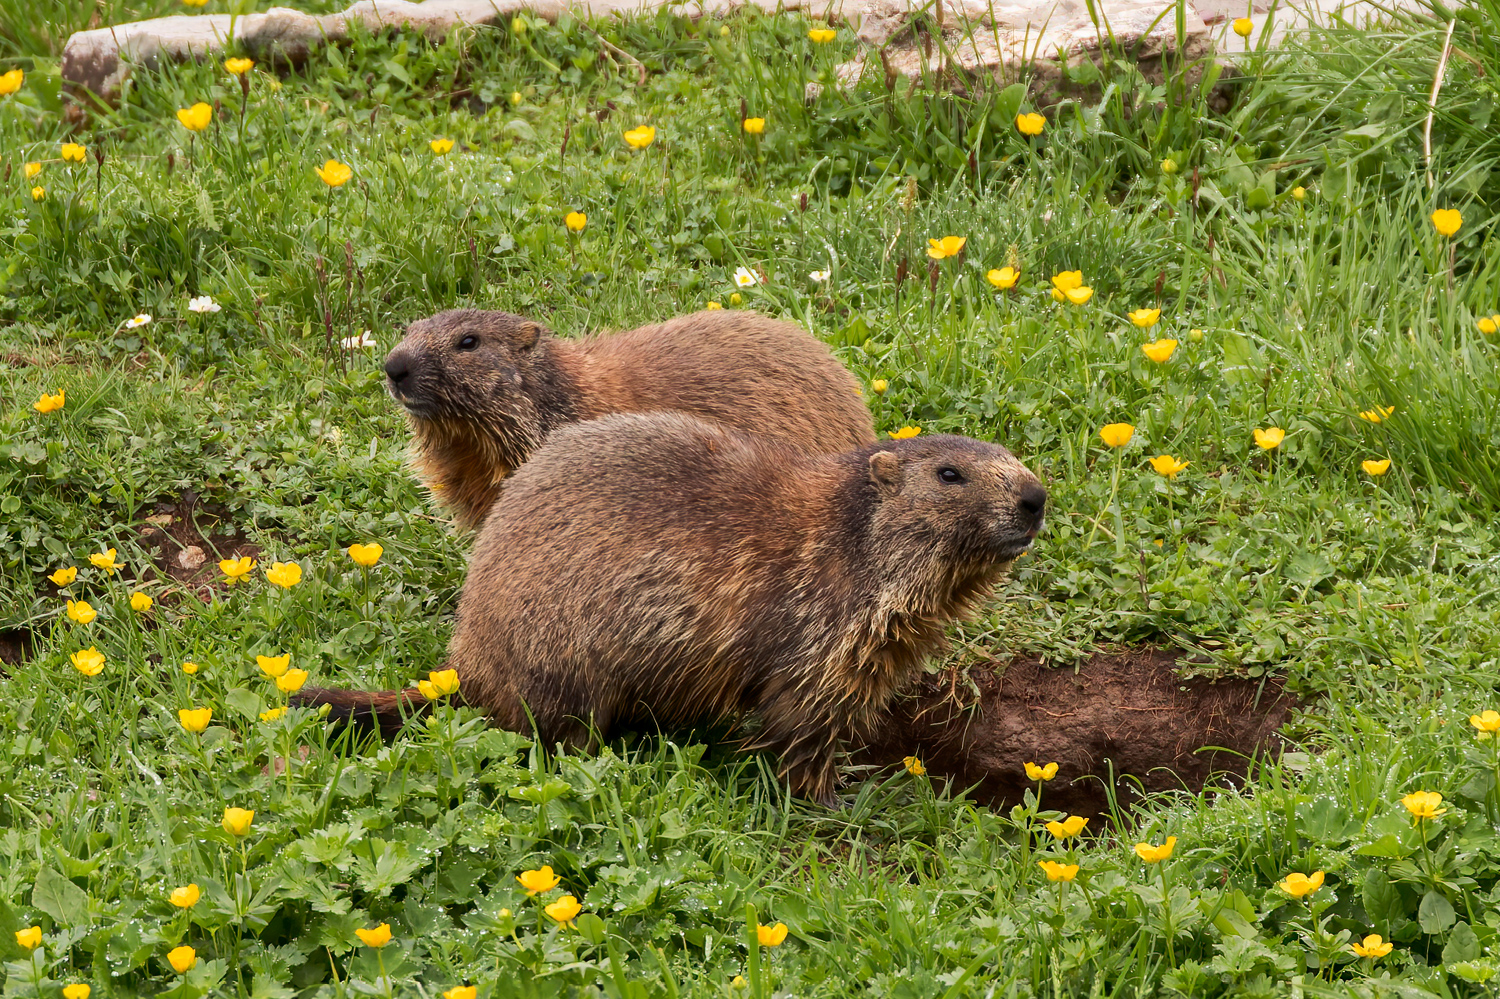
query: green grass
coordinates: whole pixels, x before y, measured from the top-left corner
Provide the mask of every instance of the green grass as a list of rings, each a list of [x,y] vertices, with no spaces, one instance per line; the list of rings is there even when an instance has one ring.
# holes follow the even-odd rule
[[[1487,995],[1500,919],[1500,743],[1475,741],[1467,716],[1497,706],[1497,344],[1475,322],[1500,310],[1495,141],[1487,129],[1500,46],[1482,21],[1461,20],[1434,127],[1434,187],[1427,186],[1421,123],[1445,24],[1416,20],[1386,34],[1336,29],[1250,67],[1228,112],[1112,65],[1098,88],[1052,109],[1041,140],[1017,135],[1018,89],[888,93],[878,78],[804,103],[804,86],[855,52],[851,35],[815,47],[798,17],[690,21],[668,14],[592,26],[648,68],[647,82],[578,21],[462,33],[437,46],[406,35],[361,36],[280,77],[257,67],[248,96],[215,64],[138,74],[122,107],[69,132],[56,99],[58,42],[93,10],[61,3],[38,19],[1,0],[1,58],[28,71],[23,90],[0,105],[0,628],[32,633],[30,655],[0,680],[0,947],[4,995],[52,995],[80,980],[102,995],[434,995],[466,981],[491,996]],[[467,544],[438,518],[405,468],[405,426],[382,390],[377,361],[408,320],[462,303],[529,313],[565,334],[642,323],[730,299],[739,266],[768,274],[739,304],[800,321],[828,341],[866,386],[879,428],[958,432],[1003,441],[1048,480],[1050,526],[964,643],[982,651],[1045,651],[1062,667],[1101,644],[1152,643],[1208,652],[1213,673],[1285,676],[1307,705],[1288,732],[1297,751],[1257,768],[1245,790],[1163,797],[1091,822],[1083,841],[1052,842],[1046,793],[994,812],[898,767],[857,777],[839,814],[787,799],[763,761],[682,733],[620,741],[595,756],[556,755],[450,708],[390,745],[350,741],[304,709],[261,721],[282,699],[254,658],[286,652],[318,682],[373,688],[406,684],[440,665]],[[289,591],[253,578],[206,601],[151,567],[140,525],[186,492],[305,578]],[[1078,268],[1095,294],[1085,306],[1057,305],[1048,278]],[[1440,790],[1449,812],[1416,827],[1399,799],[1412,790]],[[218,100],[216,123],[189,142],[175,109]],[[514,877],[546,863],[563,878],[559,889],[529,900]],[[540,909],[566,890],[584,905],[575,929],[557,929]],[[1309,905],[1274,887],[1292,871],[1328,873]],[[1357,962],[1347,943],[1375,931],[1397,943],[1389,958]],[[928,269],[927,238],[965,235],[965,255]],[[1083,870],[1067,887],[1046,881],[1035,862],[1071,858]],[[354,180],[331,191],[312,172],[329,157],[353,166]],[[1452,205],[1465,219],[1452,243],[1434,233],[1428,214]],[[1171,860],[1145,866],[1131,845],[1179,837]],[[108,659],[100,676],[81,676],[68,657],[93,645]],[[1137,427],[1128,447],[1107,450],[1097,430],[1119,420]],[[373,539],[387,554],[364,573],[342,551]],[[218,825],[228,806],[257,811],[243,840]],[[384,921],[396,940],[377,955],[353,933]],[[757,949],[751,922],[787,924],[785,944]],[[645,122],[659,130],[651,148],[632,153],[620,133]],[[1192,463],[1170,484],[1146,463],[1163,452]],[[984,273],[1019,262],[1019,287],[997,294]],[[201,736],[181,729],[178,709],[213,708]],[[1163,365],[1138,350],[1160,335],[1181,341]],[[381,348],[347,355],[336,342],[367,329]],[[180,977],[165,958],[182,943],[202,962]],[[769,128],[755,141],[740,133],[741,102]],[[86,560],[111,546],[124,566],[111,577]],[[70,622],[64,598],[90,601],[98,620]],[[1285,444],[1262,453],[1250,434],[1285,427]],[[190,881],[204,893],[189,911],[166,899]],[[1160,306],[1161,324],[1143,332],[1125,315]],[[90,148],[83,166],[59,161],[67,138]],[[31,403],[62,388],[66,407],[42,416]],[[45,943],[27,953],[12,933],[35,924]],[[47,575],[76,564],[79,578],[60,592]],[[575,240],[561,221],[573,209],[590,218]],[[189,313],[196,295],[212,295],[221,313]],[[1371,478],[1360,461],[1388,457],[1390,474]],[[1396,410],[1379,425],[1357,415],[1380,404]]]

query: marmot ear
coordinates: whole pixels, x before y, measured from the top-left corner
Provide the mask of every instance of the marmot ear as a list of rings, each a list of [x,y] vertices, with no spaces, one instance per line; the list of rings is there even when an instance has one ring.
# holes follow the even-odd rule
[[[903,483],[899,457],[895,453],[888,451],[879,451],[870,456],[869,463],[870,478],[882,498],[888,498],[896,495],[901,491]]]
[[[537,344],[543,332],[543,327],[536,323],[528,321],[520,324],[516,329],[512,337],[512,346],[518,350],[528,350]]]

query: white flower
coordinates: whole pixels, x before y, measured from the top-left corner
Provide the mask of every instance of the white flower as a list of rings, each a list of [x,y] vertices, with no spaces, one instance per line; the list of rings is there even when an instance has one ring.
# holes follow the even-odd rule
[[[814,283],[822,283],[827,281],[831,276],[831,270],[828,269],[810,272],[809,277]]]
[[[735,283],[738,287],[745,288],[751,287],[760,282],[756,273],[749,268],[741,266],[734,272],[734,279]]]
[[[142,313],[135,316],[125,322],[125,328],[137,328],[143,326],[152,322],[152,315]]]
[[[371,336],[369,330],[364,330],[360,335],[342,338],[340,342],[341,348],[347,350],[353,350],[373,347],[377,346],[377,341]]]
[[[211,296],[206,296],[197,297],[190,299],[188,306],[189,311],[200,313],[216,313],[221,311],[221,306],[214,302]]]

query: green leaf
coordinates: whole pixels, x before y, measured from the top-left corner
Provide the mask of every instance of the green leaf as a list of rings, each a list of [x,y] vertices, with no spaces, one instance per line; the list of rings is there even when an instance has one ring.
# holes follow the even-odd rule
[[[602,943],[606,937],[606,926],[603,920],[595,913],[583,913],[576,918],[575,925],[581,937],[589,943],[595,945]]]
[[[245,688],[233,688],[226,693],[225,704],[229,709],[251,721],[257,721],[261,712],[265,710],[263,701],[259,695]]]
[[[1441,893],[1435,890],[1429,890],[1424,896],[1419,907],[1418,921],[1423,931],[1429,934],[1439,933],[1445,931],[1454,924],[1456,917],[1453,907]]]
[[[88,922],[88,894],[50,867],[42,867],[38,873],[32,896],[32,905],[49,915],[60,926],[77,926]]]
[[[1445,966],[1477,959],[1481,953],[1481,946],[1474,931],[1467,922],[1460,921],[1454,927],[1442,951],[1442,961]]]
[[[1376,930],[1390,938],[1392,924],[1405,915],[1399,890],[1382,871],[1376,868],[1372,868],[1366,872],[1361,888],[1362,901],[1367,917]]]

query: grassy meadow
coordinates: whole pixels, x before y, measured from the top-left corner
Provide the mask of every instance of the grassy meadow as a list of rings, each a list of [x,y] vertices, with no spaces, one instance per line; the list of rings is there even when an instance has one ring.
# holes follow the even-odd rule
[[[64,121],[57,57],[68,30],[175,5],[0,0],[0,71],[25,71],[0,116],[0,652],[0,996],[323,996],[572,997],[1493,996],[1500,982],[1500,715],[1500,508],[1500,176],[1498,0],[1370,31],[1338,28],[1242,61],[1223,112],[1177,78],[1156,85],[1112,59],[1060,106],[1034,108],[1018,84],[972,83],[960,94],[869,73],[856,87],[805,94],[857,51],[849,29],[815,42],[803,16],[515,22],[431,42],[397,31],[321,50],[304,66],[227,71],[219,60],[137,73],[118,108]],[[558,755],[448,704],[389,744],[328,731],[314,711],[283,707],[298,682],[389,689],[439,670],[467,548],[405,467],[405,421],[383,391],[379,362],[409,320],[460,304],[522,312],[567,335],[652,321],[715,303],[796,320],[826,340],[861,381],[881,432],[958,432],[1005,443],[1050,485],[1049,526],[960,644],[965,660],[1041,651],[1061,670],[1097,649],[1144,644],[1196,652],[1214,674],[1283,678],[1303,700],[1284,757],[1259,762],[1243,791],[1168,795],[1071,826],[1047,805],[1047,781],[1013,810],[991,810],[901,764],[853,775],[838,813],[788,798],[767,761],[681,733],[619,740],[596,755]],[[217,560],[242,553],[256,565],[232,586]],[[1448,69],[1435,106],[1427,100],[1453,17]],[[212,110],[201,131],[178,119],[200,101]],[[1038,111],[1044,130],[1023,136],[1015,117]],[[379,559],[358,565],[347,548],[375,543]]]

